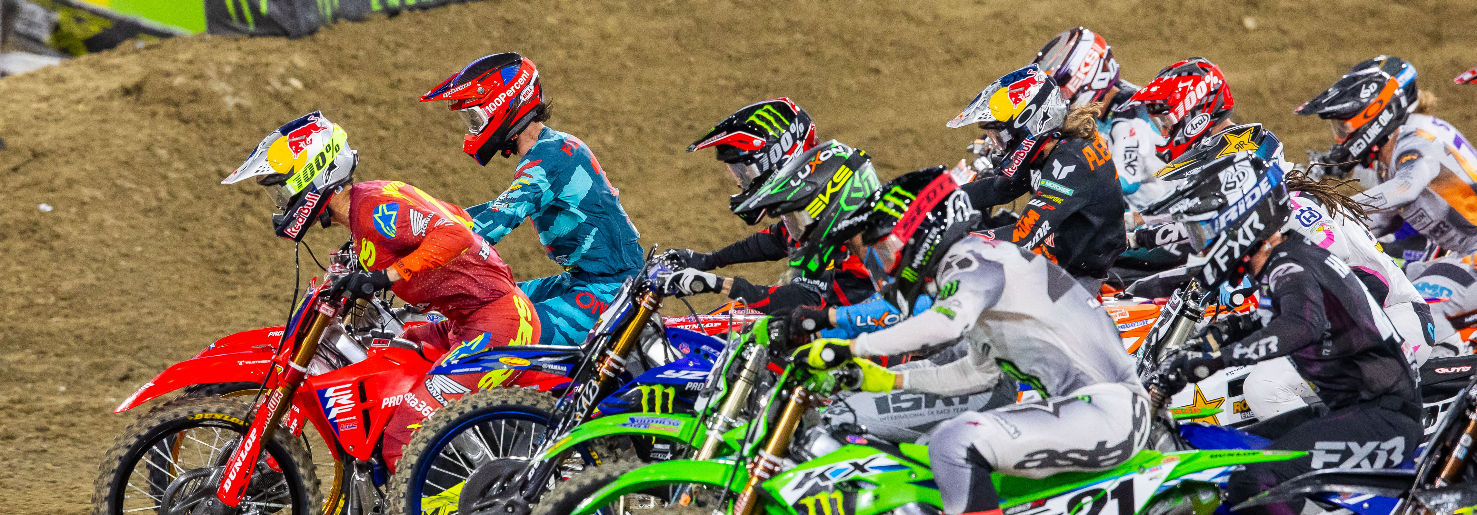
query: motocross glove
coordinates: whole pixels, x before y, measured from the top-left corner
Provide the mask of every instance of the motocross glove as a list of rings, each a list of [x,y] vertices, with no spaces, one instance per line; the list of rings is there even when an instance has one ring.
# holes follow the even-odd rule
[[[896,374],[870,360],[861,358],[853,358],[852,361],[861,369],[862,377],[858,390],[868,392],[883,393],[892,391],[896,382]]]
[[[702,293],[719,292],[721,280],[719,276],[693,268],[684,268],[668,276],[663,286],[664,291],[681,296],[693,295]]]
[[[359,271],[351,273],[338,279],[329,290],[329,294],[335,296],[342,294],[349,299],[367,298],[382,290],[389,289],[392,283],[384,269],[377,271]]]
[[[814,306],[800,306],[793,309],[789,315],[790,327],[793,333],[809,333],[825,329],[831,329],[836,326],[830,322],[829,308]]]
[[[665,258],[674,262],[677,266],[685,268],[692,268],[703,271],[708,271],[718,267],[716,261],[711,254],[696,252],[690,249],[670,249],[663,254]]]
[[[839,366],[852,358],[853,354],[850,347],[851,340],[832,338],[822,338],[802,346],[798,347],[793,355],[793,359],[804,359],[809,367],[816,369],[829,369]]]
[[[1206,379],[1213,373],[1222,369],[1226,366],[1218,354],[1206,352],[1192,352],[1180,353],[1170,360],[1162,364],[1160,368],[1161,375],[1165,377],[1164,385],[1167,391],[1165,393],[1172,395],[1182,389],[1190,382],[1196,382]]]

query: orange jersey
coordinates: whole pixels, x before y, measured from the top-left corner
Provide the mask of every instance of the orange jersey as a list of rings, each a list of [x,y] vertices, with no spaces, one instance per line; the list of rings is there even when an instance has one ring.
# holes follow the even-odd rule
[[[517,289],[510,269],[491,246],[469,229],[470,219],[462,208],[438,200],[403,182],[367,181],[350,186],[350,233],[361,264],[367,270],[393,269],[403,278],[393,284],[392,291],[404,301],[411,304],[425,304],[460,323],[478,309],[494,302]]]

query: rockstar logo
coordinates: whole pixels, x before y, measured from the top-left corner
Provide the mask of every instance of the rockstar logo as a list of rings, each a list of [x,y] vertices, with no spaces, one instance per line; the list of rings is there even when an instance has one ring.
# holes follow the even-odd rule
[[[1213,400],[1207,400],[1198,385],[1195,385],[1194,397],[1192,403],[1188,405],[1175,408],[1176,411],[1195,411],[1205,409],[1213,409],[1220,408],[1226,400],[1224,396]],[[1198,422],[1216,425],[1220,425],[1216,415],[1212,415],[1205,417],[1192,419],[1193,422]]]
[[[1244,151],[1256,151],[1260,146],[1250,140],[1254,127],[1250,127],[1238,134],[1228,134],[1225,136],[1226,146],[1217,154],[1216,158]]]

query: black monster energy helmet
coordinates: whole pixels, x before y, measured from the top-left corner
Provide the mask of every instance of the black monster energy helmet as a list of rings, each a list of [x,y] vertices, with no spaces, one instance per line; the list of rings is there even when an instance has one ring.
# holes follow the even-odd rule
[[[725,164],[742,191],[730,198],[730,208],[750,225],[758,223],[764,213],[739,214],[738,207],[747,199],[776,171],[781,169],[795,156],[816,146],[816,132],[809,115],[786,97],[782,97],[746,106],[723,120],[704,136],[690,145],[688,153],[715,146],[718,160]]]
[[[1345,174],[1356,165],[1368,166],[1381,147],[1415,109],[1418,103],[1417,74],[1413,66],[1397,57],[1381,56],[1360,63],[1327,90],[1295,109],[1295,113],[1301,115],[1317,115],[1323,119],[1331,120],[1336,142],[1327,157],[1328,161],[1340,164],[1336,167]]]
[[[1174,221],[1183,224],[1189,235],[1193,252],[1187,260],[1190,274],[1212,290],[1222,281],[1237,282],[1249,270],[1247,261],[1267,238],[1280,231],[1291,213],[1280,151],[1281,143],[1258,123],[1231,127],[1198,142],[1166,167],[1172,170],[1162,177],[1166,180],[1185,179],[1170,196],[1143,211],[1145,215],[1171,215]]]
[[[815,279],[825,270],[838,264],[844,256],[843,247],[827,238],[834,232],[839,221],[857,210],[880,184],[868,154],[832,139],[794,157],[780,170],[773,174],[733,211],[741,217],[778,217],[783,220],[791,241],[797,245],[790,255],[790,266],[797,268],[803,278]]]
[[[891,253],[893,268],[885,270],[894,280],[881,291],[883,297],[900,309],[904,316],[910,315],[917,298],[925,293],[929,282],[943,257],[951,246],[965,236],[980,220],[981,214],[972,207],[967,196],[944,167],[935,167],[907,173],[893,180],[873,193],[861,207],[839,223],[833,237],[840,243],[860,233],[862,242],[878,251]]]

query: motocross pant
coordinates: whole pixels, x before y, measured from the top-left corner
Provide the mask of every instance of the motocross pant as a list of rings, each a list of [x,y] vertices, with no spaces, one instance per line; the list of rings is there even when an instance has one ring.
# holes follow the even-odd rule
[[[1422,436],[1422,426],[1415,418],[1419,413],[1419,404],[1392,396],[1346,407],[1296,426],[1272,442],[1268,450],[1308,451],[1309,455],[1294,460],[1248,464],[1243,470],[1232,473],[1228,481],[1226,506],[1234,506],[1259,493],[1307,472],[1324,469],[1371,469],[1394,468],[1412,457]],[[1290,515],[1300,513],[1303,502],[1264,506],[1238,513]]]
[[[966,413],[939,425],[930,438],[929,456],[946,514],[954,515],[999,509],[999,500],[991,479],[991,471],[1037,479],[1067,471],[1101,471],[1120,465],[1145,447],[1149,435],[1150,419],[1148,400],[1137,385],[1103,383],[1083,387],[1066,395],[1017,404],[988,411]]]
[[[594,274],[575,269],[560,274],[517,283],[534,303],[543,330],[538,345],[564,345],[573,346],[582,344],[601,313],[607,308],[626,278],[639,272],[635,270],[612,275]]]
[[[530,299],[518,292],[511,292],[457,323],[449,320],[414,327],[405,331],[403,338],[421,343],[423,355],[435,362],[433,368],[456,362],[494,348],[510,345],[527,345],[539,340],[539,322]],[[386,427],[382,441],[384,458],[393,466],[398,460],[416,428],[436,411],[467,394],[484,389],[481,381],[491,375],[480,372],[452,374],[428,374],[404,395],[394,400],[398,405]],[[499,383],[484,385],[490,387]]]

